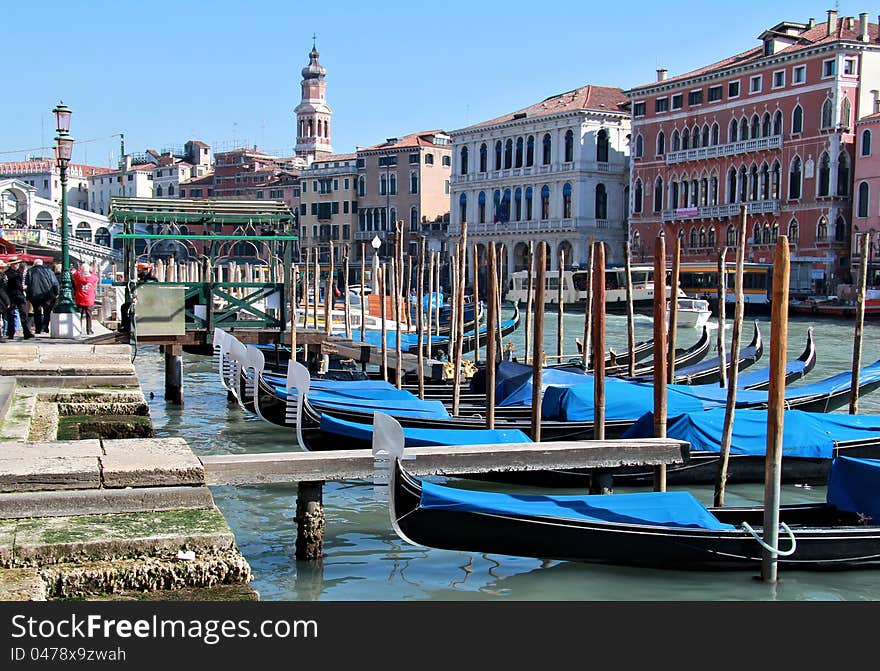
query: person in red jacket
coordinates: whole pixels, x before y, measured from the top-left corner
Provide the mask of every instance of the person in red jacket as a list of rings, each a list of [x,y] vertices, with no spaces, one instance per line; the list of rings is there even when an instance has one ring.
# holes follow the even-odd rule
[[[79,310],[80,317],[86,319],[86,334],[93,335],[91,310],[96,300],[96,290],[99,280],[99,276],[92,271],[89,263],[85,263],[73,274],[72,279],[74,287],[74,300]]]

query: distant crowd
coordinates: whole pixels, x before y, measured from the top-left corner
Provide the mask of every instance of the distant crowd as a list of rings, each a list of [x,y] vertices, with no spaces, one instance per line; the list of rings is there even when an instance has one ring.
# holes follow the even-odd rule
[[[19,331],[22,339],[27,340],[42,334],[50,334],[51,315],[60,295],[62,264],[57,262],[51,267],[45,265],[42,259],[37,258],[29,265],[17,256],[12,256],[0,262],[0,341],[15,339]],[[93,335],[92,309],[96,301],[97,287],[101,279],[88,263],[82,263],[71,276],[73,285],[74,301],[86,334]]]

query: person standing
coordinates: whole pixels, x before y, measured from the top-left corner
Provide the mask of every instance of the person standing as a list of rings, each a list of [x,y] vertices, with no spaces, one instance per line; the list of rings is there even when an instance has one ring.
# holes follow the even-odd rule
[[[89,263],[84,263],[80,267],[72,276],[74,287],[74,300],[78,308],[81,319],[85,318],[87,335],[93,335],[91,311],[96,299],[96,291],[99,278],[97,274],[92,271]]]
[[[8,265],[6,261],[0,259],[0,342],[5,341],[4,333],[6,332],[4,328],[5,324],[6,314],[11,306],[11,302],[7,292],[7,281],[6,272]]]
[[[29,339],[34,337],[29,325],[27,310],[27,300],[24,285],[24,274],[21,268],[21,258],[14,256],[8,259],[8,268],[5,273],[7,283],[6,292],[9,298],[10,306],[6,312],[6,334],[9,339],[13,339],[16,331],[16,313],[20,320],[24,339]]]
[[[42,259],[36,259],[27,274],[27,280],[26,295],[33,309],[34,319],[34,332],[39,333],[49,333],[51,311],[59,293],[59,283],[54,272],[42,263]]]

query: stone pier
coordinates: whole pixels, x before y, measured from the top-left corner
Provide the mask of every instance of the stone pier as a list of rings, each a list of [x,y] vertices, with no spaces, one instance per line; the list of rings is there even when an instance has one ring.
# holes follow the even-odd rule
[[[192,598],[256,599],[256,593],[249,586],[252,571],[236,546],[235,539],[206,485],[202,464],[182,438],[154,438],[149,411],[132,364],[130,346],[53,343],[0,343],[0,600],[43,600],[61,598],[167,598],[163,593],[178,598],[189,590],[203,590]]]

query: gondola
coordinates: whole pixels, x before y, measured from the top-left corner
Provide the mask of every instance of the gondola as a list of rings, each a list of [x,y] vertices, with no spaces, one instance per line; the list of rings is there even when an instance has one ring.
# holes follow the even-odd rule
[[[392,446],[388,491],[391,525],[400,538],[414,545],[459,551],[682,570],[710,570],[759,569],[764,555],[763,530],[764,510],[760,507],[706,508],[688,491],[576,496],[558,496],[464,489],[420,480],[407,472],[400,461],[403,445]],[[840,457],[833,462],[827,503],[781,505],[779,541],[775,552],[779,568],[805,570],[880,568],[880,507],[876,493],[880,480],[880,462]],[[870,478],[874,491],[861,489],[852,483]]]
[[[719,356],[712,359],[708,359],[680,368],[677,365],[674,372],[676,384],[696,385],[717,383],[720,379],[719,364]],[[739,351],[738,362],[738,370],[745,370],[759,360],[763,354],[763,341],[757,321],[755,321],[753,336],[748,345]],[[628,379],[641,382],[650,382],[653,378],[653,373],[637,375]],[[732,353],[728,353],[726,357],[727,370],[730,370]]]
[[[834,457],[841,456],[880,459],[880,416],[804,412],[800,410],[784,410],[783,457],[781,475],[783,483],[823,484],[827,481],[831,462]],[[698,413],[688,413],[668,419],[666,436],[688,441],[691,446],[689,463],[667,467],[667,483],[677,485],[711,484],[716,480],[720,463],[721,439],[725,412],[722,408]],[[735,411],[727,473],[727,483],[762,482],[765,476],[765,459],[767,410],[740,409]],[[638,485],[652,483],[653,471],[649,469],[626,468],[614,473],[614,482],[621,485]],[[653,413],[647,413],[624,434],[624,439],[653,436]]]
[[[631,357],[629,351],[620,353],[616,352],[612,347],[606,354],[606,366],[617,367],[628,366]],[[654,340],[653,338],[637,343],[636,343],[632,351],[632,357],[636,363],[650,356],[653,352],[653,346]],[[582,356],[583,350],[583,343],[580,338],[576,338],[576,343],[578,354]],[[592,369],[592,358],[587,366]]]

